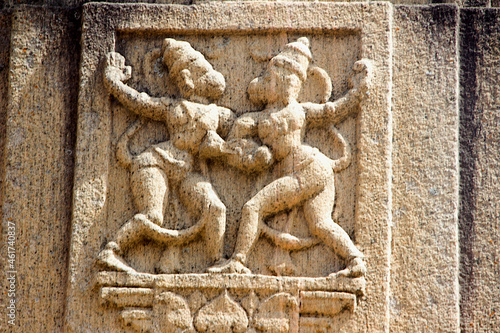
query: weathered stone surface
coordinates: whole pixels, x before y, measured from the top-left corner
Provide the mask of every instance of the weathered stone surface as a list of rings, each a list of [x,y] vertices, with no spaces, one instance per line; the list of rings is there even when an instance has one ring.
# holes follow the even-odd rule
[[[454,332],[458,331],[459,315],[457,306],[458,298],[458,232],[457,227],[458,205],[458,54],[458,7],[442,5],[424,8],[400,6],[395,8],[393,36],[394,45],[393,131],[393,205],[391,267],[391,332],[417,331]]]
[[[237,4],[214,4],[194,6],[128,6],[89,4],[84,8],[78,138],[76,162],[67,321],[69,330],[80,332],[83,328],[120,330],[118,311],[106,310],[106,316],[99,309],[99,295],[95,290],[92,277],[101,270],[126,271],[125,284],[116,286],[123,296],[144,286],[131,283],[139,273],[182,273],[154,282],[154,292],[171,292],[190,300],[195,289],[208,303],[192,315],[196,330],[228,330],[241,331],[248,325],[266,331],[270,322],[277,321],[285,331],[301,325],[292,313],[271,314],[267,309],[276,292],[290,284],[291,298],[302,290],[332,292],[338,291],[361,295],[365,289],[370,296],[343,308],[351,310],[339,312],[324,312],[332,318],[307,317],[308,330],[326,324],[341,330],[382,331],[388,326],[389,233],[390,207],[390,41],[392,5],[388,4]],[[152,317],[146,312],[121,313],[123,319],[132,326],[161,327],[153,313],[162,305],[153,305]],[[277,290],[272,283],[238,284],[237,272],[256,277],[276,274],[296,276],[271,278],[280,286]],[[253,318],[246,318],[240,304],[257,292],[263,307]],[[329,273],[332,279],[362,279],[358,289],[342,289],[334,283],[321,287]],[[208,192],[191,192],[189,178],[196,174],[211,188]],[[205,208],[190,208],[190,204],[210,199],[217,215],[205,215]],[[147,131],[138,132],[134,114],[165,123],[148,123]],[[207,105],[206,99],[217,99],[224,89],[216,73],[220,71],[228,88],[216,103],[226,108]],[[235,317],[226,319],[228,326],[206,319],[230,316],[221,303],[233,308]],[[199,117],[179,122],[177,112],[202,112]],[[224,248],[207,232],[222,227]],[[234,121],[232,128],[217,122],[210,112],[219,112],[226,121]],[[223,297],[219,287],[206,289],[219,274],[221,286],[229,293]],[[218,253],[231,260],[210,267],[211,275],[201,274],[217,260]],[[127,139],[139,133],[128,149],[119,137],[124,131]],[[119,162],[132,166],[130,175],[114,158],[116,142]],[[303,113],[312,129],[305,135],[305,128],[299,116]],[[130,239],[145,234],[147,242],[138,244]],[[320,164],[327,159],[323,152],[335,159],[330,166]],[[209,89],[223,88],[215,94],[201,87],[211,81]],[[365,257],[368,273],[359,250],[350,239],[354,238]],[[338,130],[323,128],[328,121],[338,126]],[[244,152],[232,156],[232,147],[239,147]],[[162,157],[170,166],[160,166],[157,154]],[[336,210],[336,225],[330,218],[335,204]],[[142,150],[159,141],[154,151]],[[191,231],[202,238],[182,236]],[[131,297],[130,306],[143,304]],[[347,145],[352,145],[352,166],[348,168],[351,152]],[[185,131],[184,126],[206,126]],[[281,129],[273,140],[274,125]],[[333,172],[339,173],[333,190]],[[275,160],[272,173],[265,170]],[[150,163],[135,165],[147,157]],[[279,19],[269,20],[269,11]],[[293,146],[287,146],[293,132]],[[304,141],[321,150],[312,150]],[[220,224],[213,216],[224,217]],[[188,151],[193,161],[183,156]],[[221,156],[214,159],[215,148]],[[178,167],[191,165],[182,172]],[[165,190],[172,198],[164,199]],[[167,206],[165,218],[161,208]],[[102,295],[110,295],[108,288]]]
[[[461,253],[460,290],[461,328],[462,332],[494,332],[499,330],[500,324],[500,249],[498,245],[500,241],[500,189],[498,180],[500,175],[500,98],[499,84],[500,74],[500,12],[494,9],[464,9],[461,13],[460,45],[461,59],[460,151],[461,185],[461,206],[459,223],[461,240],[460,245]]]
[[[2,210],[4,193],[4,173],[5,169],[4,164],[4,149],[6,137],[6,123],[8,99],[8,78],[10,42],[11,18],[11,11],[0,11],[0,217],[3,216]],[[5,235],[7,230],[3,222],[0,225],[0,253],[7,253],[7,245]],[[0,280],[1,295],[8,295],[9,284],[5,279]],[[5,314],[8,300],[7,297],[0,297],[0,310]],[[7,323],[5,315],[0,321],[0,330],[5,331]],[[7,263],[8,257],[3,255],[0,258],[0,267],[4,268]]]
[[[463,6],[466,7],[490,7],[491,5],[491,0],[466,0],[463,2]]]
[[[4,150],[6,130],[6,122],[8,99],[8,81],[10,45],[11,25],[11,11],[0,11],[0,161],[4,161],[3,154],[4,154]],[[2,164],[0,167],[0,202],[2,202],[3,194],[3,172],[4,168]]]
[[[8,71],[8,104],[6,110],[6,125],[5,148],[3,152],[4,176],[2,209],[3,245],[9,231],[15,231],[15,255],[14,270],[5,265],[2,269],[16,271],[16,301],[17,315],[13,332],[40,331],[56,331],[62,329],[65,298],[66,292],[69,224],[71,212],[73,153],[76,107],[75,93],[78,86],[78,59],[79,47],[73,41],[78,39],[78,29],[71,12],[25,7],[14,10],[11,32],[10,71],[2,70],[2,76]],[[11,300],[7,297],[2,292],[2,302]],[[3,326],[7,317],[2,314],[1,321]],[[8,255],[4,247],[3,255]]]
[[[77,7],[90,2],[100,2],[97,0],[5,0],[4,6],[7,8],[22,4],[42,6],[59,6],[69,8]],[[478,6],[489,7],[491,1],[491,5],[494,6],[497,0],[476,0],[469,1],[463,0],[392,0],[388,2],[398,5],[428,5],[442,3],[454,3],[460,6],[466,6],[473,7]],[[107,2],[116,3],[140,3],[163,4],[178,4],[185,5],[200,4],[210,2],[215,2],[212,0],[113,0]],[[346,2],[339,0],[322,0],[326,2]],[[276,0],[263,0],[266,1],[272,2]],[[0,3],[0,9],[2,8]]]
[[[347,222],[354,220],[354,212],[343,209],[354,203],[355,196],[336,196],[336,217],[367,257],[368,275],[346,284],[329,284],[333,291],[318,291],[327,280],[267,277],[274,283],[252,280],[279,292],[283,280],[288,292],[275,295],[229,291],[228,298],[241,305],[249,317],[252,332],[271,327],[279,331],[296,324],[293,301],[302,297],[294,292],[303,280],[313,287],[307,294],[308,309],[302,311],[298,324],[304,331],[336,327],[328,317],[308,317],[317,301],[332,300],[332,306],[324,312],[335,313],[342,308],[348,315],[342,320],[366,323],[368,333],[381,328],[367,317],[360,320],[351,312],[364,313],[374,294],[388,296],[385,329],[396,332],[425,331],[457,332],[459,311],[462,332],[497,332],[499,324],[498,211],[498,109],[498,14],[496,10],[462,9],[460,23],[456,18],[457,11],[448,7],[395,7],[392,18],[393,66],[392,109],[393,113],[392,188],[392,245],[389,293],[379,293],[370,286],[377,248],[370,253],[360,236],[378,233],[375,227],[359,235],[357,227]],[[15,221],[18,274],[16,287],[18,308],[14,332],[62,331],[66,287],[73,174],[72,153],[75,138],[79,51],[79,8],[82,1],[75,0],[3,1],[0,8],[16,7],[20,3],[72,7],[68,10],[17,7],[15,19],[10,12],[0,12],[0,207],[2,239],[0,243],[2,274],[6,263],[8,222]],[[178,282],[170,276],[147,274],[129,278],[125,272],[98,277],[89,274],[83,282],[96,297],[95,308],[113,314],[116,327],[127,324],[126,332],[156,329],[153,318],[163,318],[164,327],[194,329],[187,313],[193,315],[217,297],[206,288],[190,294],[167,291]],[[161,46],[161,38],[144,41],[121,31],[115,51],[123,52],[136,75],[142,75],[140,52],[134,59],[133,47]],[[288,35],[289,41],[278,37],[266,47],[257,47],[247,60],[259,62],[259,68],[248,72],[248,81],[260,74],[269,52],[305,35],[315,46],[315,31]],[[457,241],[451,215],[457,208],[457,136],[460,137],[461,207],[459,216],[461,264],[459,289],[457,285]],[[264,269],[269,274],[287,274],[295,269],[296,256],[280,250],[266,253],[273,264]],[[114,103],[112,143],[133,119],[127,110]],[[233,100],[228,97],[246,91],[248,82],[228,84],[224,104],[257,109],[243,99]],[[189,263],[170,265],[185,254],[178,248],[164,254],[162,269],[173,271],[189,268]],[[345,194],[359,167],[355,158],[354,164],[338,176],[338,190]],[[456,104],[449,96],[456,96],[458,63],[461,67],[460,136],[456,133]],[[5,314],[7,280],[1,278],[0,331],[10,331]],[[361,42],[357,44],[347,35],[337,46],[352,53],[344,55],[351,60],[359,56]],[[332,75],[335,100],[346,90],[349,74]],[[210,53],[209,44],[198,43],[197,38],[176,32],[169,36],[185,38],[206,54]],[[119,194],[132,205],[127,182],[105,192]],[[108,208],[117,229],[133,212],[116,212]],[[236,70],[216,60],[218,48],[208,61],[225,74]],[[455,2],[466,6],[498,6],[497,0]],[[165,93],[143,85],[138,79],[130,85],[153,94]],[[135,307],[122,311],[121,305],[134,305],[140,293],[140,301],[153,305],[147,308]],[[328,261],[323,273],[342,268],[342,261]],[[185,286],[207,286],[211,279],[187,280]],[[117,165],[112,167],[115,179],[122,179],[128,170]],[[356,156],[360,138],[346,134]],[[273,221],[272,227],[286,226],[287,217],[286,213]],[[342,134],[350,133],[356,120],[340,125]],[[113,150],[103,146],[110,164],[116,163]],[[311,51],[315,61],[322,61],[318,46]],[[460,52],[456,51],[457,24],[460,24]],[[229,219],[238,220],[238,209],[228,210]],[[392,3],[424,4],[430,1],[396,1]],[[142,142],[132,142],[131,146],[137,154]],[[87,118],[88,124],[99,124],[93,114]],[[110,237],[105,236],[96,247],[103,248]],[[112,301],[102,308],[99,301],[118,300],[119,307]],[[162,130],[154,127],[153,137],[160,138]],[[232,245],[225,248],[225,257],[231,256]],[[337,68],[349,68],[353,63],[345,62]],[[238,228],[230,227],[228,234],[236,235]],[[456,59],[459,52],[460,61],[448,62],[447,57]],[[236,279],[227,285],[246,284]],[[137,257],[133,264],[141,266],[142,259]],[[352,296],[362,290],[366,297]],[[100,205],[98,192],[94,204]],[[87,254],[96,257],[99,250]],[[141,17],[136,12],[130,19]],[[390,261],[384,254],[379,259]],[[115,18],[109,17],[111,27]]]

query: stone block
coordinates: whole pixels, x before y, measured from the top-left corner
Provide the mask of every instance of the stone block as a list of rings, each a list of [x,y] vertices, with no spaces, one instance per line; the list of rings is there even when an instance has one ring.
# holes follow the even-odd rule
[[[395,6],[387,4],[280,3],[252,4],[219,3],[177,6],[87,4],[82,22],[79,9],[67,10],[20,6],[12,1],[0,6],[16,8],[0,12],[0,213],[2,217],[0,251],[9,255],[9,233],[15,224],[16,326],[11,328],[2,314],[0,330],[17,332],[102,331],[168,331],[176,327],[188,331],[225,331],[229,322],[233,331],[315,332],[319,331],[468,332],[497,332],[500,302],[498,255],[498,129],[498,10],[485,8],[459,9],[453,6]],[[169,63],[157,54],[165,38],[189,42],[225,79],[225,92],[215,102],[220,110],[232,109],[234,118],[265,108],[251,101],[247,92],[252,78],[262,78],[274,56],[282,55],[282,67],[301,37],[308,38],[312,61],[297,102],[334,103],[350,90],[349,79],[356,79],[355,62],[366,58],[373,66],[375,81],[354,114],[334,119],[336,128],[323,129],[321,124],[305,134],[303,141],[331,159],[338,159],[351,148],[351,164],[335,174],[335,203],[332,217],[364,255],[367,272],[356,277],[342,276],[349,264],[310,230],[302,205],[270,213],[261,226],[261,235],[248,254],[247,263],[230,269],[251,270],[253,274],[205,273],[212,265],[213,243],[197,222],[203,211],[195,194],[185,201],[174,174],[166,175],[171,188],[160,236],[136,243],[124,254],[125,264],[136,272],[117,272],[99,263],[99,256],[118,235],[123,225],[142,210],[136,205],[131,167],[123,167],[115,157],[123,134],[135,131],[126,147],[134,157],[153,146],[152,154],[168,151],[173,157],[188,163],[191,155],[164,142],[173,140],[167,124],[142,118],[104,86],[105,59],[110,50],[122,54],[132,70],[127,86],[150,96],[179,98],[182,92],[169,79]],[[215,194],[211,214],[226,214],[221,253],[223,259],[233,259],[244,206],[283,172],[279,167],[255,171],[255,160],[236,159],[231,162],[210,158],[206,164],[194,160],[195,170],[212,184]],[[1,279],[0,311],[7,314],[9,280]],[[81,6],[81,0],[24,1],[29,4]],[[257,128],[255,142],[247,141],[247,156],[263,142]],[[488,6],[490,1],[468,1],[464,6]],[[8,272],[8,256],[1,255],[0,265]],[[269,151],[262,148],[256,158],[267,159]],[[80,68],[80,27],[84,30]],[[227,129],[216,130],[228,142]],[[404,3],[423,4],[427,1],[411,0]],[[73,158],[77,158],[75,179]]]
[[[173,6],[85,4],[82,25],[82,52],[68,296],[66,320],[68,331],[167,331],[174,329],[223,332],[258,331],[294,332],[328,329],[380,332],[388,329],[391,197],[391,29],[392,7],[389,3],[355,4],[311,3],[215,3],[192,6]],[[332,300],[332,308],[315,314],[300,311],[301,298],[308,302]],[[103,297],[110,308],[102,308]]]
[[[458,99],[458,8],[449,4],[429,7],[399,6],[395,8],[393,36],[394,49],[393,58],[393,149],[392,153],[393,169],[393,204],[391,266],[391,321],[390,330],[394,332],[457,332],[459,323],[458,300],[459,296],[458,275],[458,179],[459,175],[458,154]]]
[[[462,9],[461,14],[460,43],[461,71],[460,137],[461,203],[459,224],[460,228],[460,296],[461,332],[496,332],[500,326],[500,270],[499,257],[500,225],[499,188],[498,181],[500,166],[500,132],[498,126],[500,119],[499,105],[500,51],[499,43],[500,33],[500,14],[498,9]]]
[[[7,316],[2,314],[2,327],[15,332],[40,331],[57,331],[62,329],[67,277],[67,264],[69,249],[69,224],[71,213],[73,150],[75,137],[76,95],[78,84],[78,44],[72,42],[79,38],[77,25],[72,11],[43,9],[30,7],[20,7],[13,11],[10,39],[10,49],[1,48],[0,53],[10,50],[9,68],[1,71],[2,78],[0,86],[7,82],[8,97],[6,107],[2,98],[0,108],[5,111],[5,138],[2,160],[3,191],[2,206],[2,253],[12,261],[5,262],[5,271],[14,271],[15,297],[2,297],[2,302],[15,301],[16,315],[13,325],[7,324]]]
[[[8,99],[8,78],[10,42],[10,31],[11,27],[10,23],[11,19],[11,12],[4,10],[0,10],[0,216],[2,216],[2,205],[4,194],[3,183],[4,185],[4,173],[5,169],[3,161],[4,161],[4,149],[6,137],[6,123]],[[0,249],[1,253],[7,253],[6,243],[3,236],[6,231],[3,222],[0,226],[0,232],[1,238]],[[2,294],[8,294],[9,287],[6,280],[2,279],[0,282],[0,287],[2,291]],[[6,308],[8,305],[8,301],[7,297],[2,297],[0,305],[0,310],[4,313],[6,313]],[[8,257],[3,255],[0,259],[0,267],[5,267],[7,264]],[[7,320],[3,319],[0,322],[0,330],[6,330]]]

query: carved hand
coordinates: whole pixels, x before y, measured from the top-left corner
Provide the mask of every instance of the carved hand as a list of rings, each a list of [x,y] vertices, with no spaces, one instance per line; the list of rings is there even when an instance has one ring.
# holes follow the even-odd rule
[[[248,172],[255,172],[264,170],[273,164],[273,158],[271,150],[266,145],[260,146],[254,141],[249,139],[235,139],[228,141],[227,146],[229,148],[227,157],[228,164],[229,164],[241,170]]]
[[[231,129],[227,137],[228,141],[235,139],[240,139],[248,137],[252,137],[256,133],[258,121],[258,112],[253,114],[246,114],[239,117],[235,120]]]
[[[260,166],[263,169],[265,169],[272,165],[274,161],[273,158],[271,150],[266,146],[262,146],[257,149],[257,150],[255,154],[255,158],[256,164]]]
[[[114,83],[121,82],[125,82],[131,78],[132,70],[131,66],[125,66],[125,58],[120,54],[116,52],[109,52],[106,56],[105,81],[109,81]]]
[[[212,131],[208,131],[202,143],[199,148],[199,156],[204,159],[209,158],[213,158],[225,155],[231,153],[232,151],[225,142],[216,132]]]
[[[368,90],[370,85],[371,73],[371,65],[369,61],[365,59],[361,59],[363,60],[356,61],[353,66],[353,70],[355,74],[352,78],[349,79],[349,88],[351,88],[353,93],[357,98],[361,98],[365,94],[366,94]]]

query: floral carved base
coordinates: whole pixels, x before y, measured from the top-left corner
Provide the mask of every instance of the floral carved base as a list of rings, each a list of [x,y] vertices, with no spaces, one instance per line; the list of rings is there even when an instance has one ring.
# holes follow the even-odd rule
[[[135,331],[156,333],[171,332],[328,332],[342,324],[344,318],[350,316],[355,310],[357,298],[364,294],[365,277],[351,278],[333,275],[319,278],[287,277],[277,277],[258,275],[226,274],[190,274],[168,275],[136,274],[111,272],[100,272],[97,276],[97,284],[100,289],[100,298],[103,305],[120,308],[124,326],[132,327]]]

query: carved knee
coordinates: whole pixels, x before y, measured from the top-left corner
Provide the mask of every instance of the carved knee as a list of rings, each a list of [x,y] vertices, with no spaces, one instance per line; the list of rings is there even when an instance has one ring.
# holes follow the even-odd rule
[[[225,205],[221,202],[217,200],[218,201],[215,201],[210,204],[209,211],[211,216],[217,219],[219,219],[226,216],[226,209]]]
[[[309,230],[312,234],[320,237],[321,238],[327,231],[328,233],[329,226],[328,228],[329,222],[328,224],[329,220],[327,219],[317,219],[308,223]]]
[[[222,202],[218,201],[211,204],[208,210],[208,216],[209,218],[206,223],[205,228],[205,232],[209,238],[215,237],[217,239],[210,239],[210,241],[218,243],[222,241],[225,230],[226,211],[226,207]]]
[[[246,203],[245,204],[242,209],[242,216],[252,215],[253,214],[257,214],[259,210],[258,207],[257,202],[256,204],[255,200],[251,200]]]

